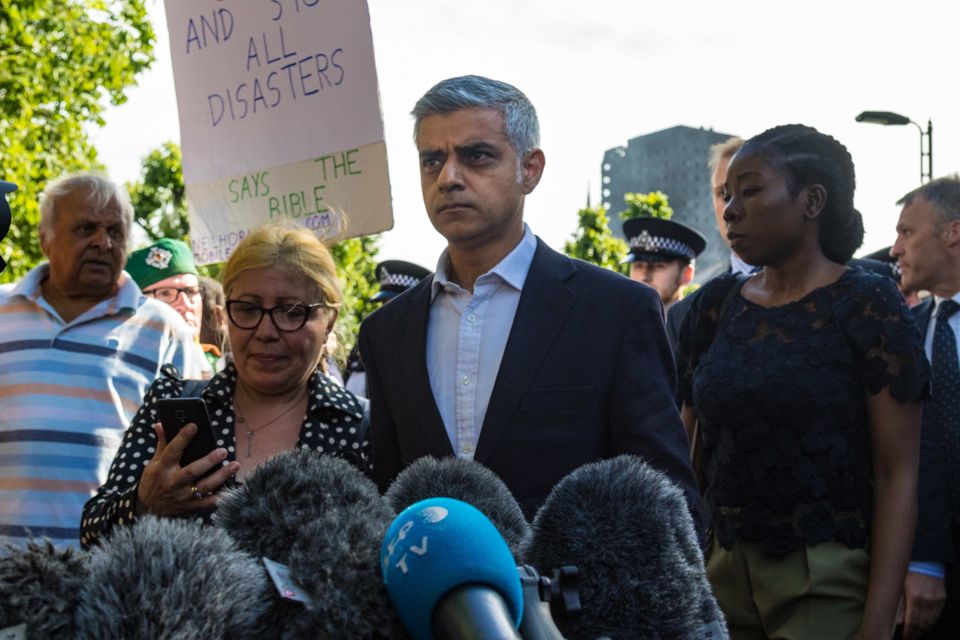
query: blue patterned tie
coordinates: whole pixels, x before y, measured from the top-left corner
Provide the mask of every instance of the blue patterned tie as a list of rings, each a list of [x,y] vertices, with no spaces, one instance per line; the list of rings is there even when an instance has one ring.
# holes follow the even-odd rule
[[[933,386],[933,396],[930,402],[933,409],[936,422],[942,435],[947,463],[947,470],[954,514],[959,513],[960,501],[960,362],[958,358],[956,337],[947,320],[960,308],[960,304],[953,300],[944,300],[940,304],[935,325],[932,352]]]

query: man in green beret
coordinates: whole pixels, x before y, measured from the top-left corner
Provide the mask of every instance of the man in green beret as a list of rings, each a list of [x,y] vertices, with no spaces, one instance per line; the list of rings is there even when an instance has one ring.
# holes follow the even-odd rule
[[[125,269],[139,286],[145,295],[169,304],[181,315],[193,332],[198,345],[203,315],[203,304],[199,276],[190,247],[181,240],[162,238],[153,243],[130,254]],[[221,354],[217,345],[200,344],[211,367],[210,373],[217,367]]]

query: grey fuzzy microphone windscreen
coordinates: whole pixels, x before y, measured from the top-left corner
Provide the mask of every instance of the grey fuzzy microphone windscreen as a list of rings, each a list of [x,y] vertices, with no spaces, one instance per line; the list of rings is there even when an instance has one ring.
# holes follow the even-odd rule
[[[48,540],[30,540],[23,546],[8,546],[0,559],[0,629],[26,624],[28,636],[31,640],[74,638],[76,634],[76,612],[80,599],[81,589],[86,582],[88,572],[85,553],[74,549],[58,549]]]
[[[591,640],[605,634],[613,640],[643,638],[647,640],[707,637],[726,638],[726,626],[706,578],[702,554],[683,492],[666,477],[635,456],[624,456],[579,467],[558,483],[536,515],[526,561],[548,576],[553,568],[575,564],[580,572],[579,594],[583,609],[579,616],[554,615],[559,629],[568,640]],[[714,632],[713,636],[700,635],[703,630]]]
[[[224,531],[191,521],[147,516],[132,525],[119,528],[89,555],[89,574],[78,608],[78,639],[120,638],[129,639],[173,638],[236,639],[263,640],[264,617],[269,610],[270,598],[268,579],[259,562],[236,547]]]
[[[274,616],[283,638],[333,638],[344,639],[401,638],[405,635],[387,596],[381,577],[378,557],[384,535],[395,515],[368,478],[346,461],[310,451],[298,450],[282,454],[264,463],[246,478],[244,484],[226,492],[213,519],[244,549],[257,557],[263,556],[289,566],[291,578],[312,598],[308,605],[282,603]]]
[[[515,498],[502,480],[491,470],[477,462],[464,459],[423,457],[411,464],[400,473],[384,495],[396,513],[421,500],[436,497],[448,497],[466,502],[481,511],[496,527],[508,545],[515,558],[519,560],[521,552],[530,534],[530,526]]]

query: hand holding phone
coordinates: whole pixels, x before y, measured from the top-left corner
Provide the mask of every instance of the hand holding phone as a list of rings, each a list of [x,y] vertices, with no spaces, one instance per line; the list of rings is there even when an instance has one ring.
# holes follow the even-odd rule
[[[204,457],[218,447],[214,435],[205,403],[202,398],[170,398],[157,400],[157,415],[162,425],[167,443],[171,442],[186,424],[193,423],[198,427],[196,433],[185,449],[180,461],[180,466],[184,467]],[[201,477],[206,477],[218,469],[220,465],[214,465],[211,469],[205,472]]]
[[[217,490],[240,468],[237,462],[222,464],[227,450],[218,447],[204,401],[200,397],[158,399],[155,414],[160,423],[167,446],[163,449],[158,445],[150,464],[145,467],[137,489],[136,506],[137,513],[148,513],[163,517],[176,517],[215,507],[218,499]],[[196,431],[184,447],[170,447],[171,442],[175,441],[181,429],[192,423],[196,425]],[[198,468],[210,467],[202,472],[183,469],[196,463]],[[219,449],[218,453],[210,454]]]

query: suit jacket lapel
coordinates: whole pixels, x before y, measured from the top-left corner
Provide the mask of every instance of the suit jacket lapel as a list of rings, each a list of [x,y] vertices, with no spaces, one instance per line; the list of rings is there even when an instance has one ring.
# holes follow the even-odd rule
[[[425,443],[430,453],[442,456],[450,456],[454,453],[444,426],[431,388],[426,360],[426,342],[427,326],[431,301],[432,278],[425,278],[411,294],[397,301],[407,305],[397,320],[397,336],[404,341],[405,347],[402,352],[400,367],[401,379],[393,382],[402,388],[409,390],[416,417],[414,428],[419,431],[419,440]]]
[[[916,305],[912,309],[914,316],[919,328],[922,340],[925,341],[926,339],[932,313],[934,306],[934,301],[932,297]]]
[[[578,294],[565,285],[564,281],[576,272],[576,268],[570,259],[552,250],[538,238],[538,246],[525,282],[483,423],[475,457],[478,462],[486,462],[509,424],[549,349],[554,342]]]

